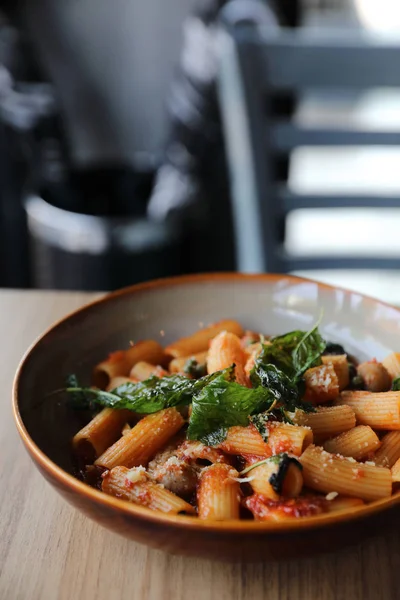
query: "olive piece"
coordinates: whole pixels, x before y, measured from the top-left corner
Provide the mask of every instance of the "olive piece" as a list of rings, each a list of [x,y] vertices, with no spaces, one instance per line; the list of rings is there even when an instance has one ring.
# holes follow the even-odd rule
[[[323,355],[341,355],[346,354],[346,353],[342,345],[336,343],[328,342],[327,343],[324,353],[323,351]]]

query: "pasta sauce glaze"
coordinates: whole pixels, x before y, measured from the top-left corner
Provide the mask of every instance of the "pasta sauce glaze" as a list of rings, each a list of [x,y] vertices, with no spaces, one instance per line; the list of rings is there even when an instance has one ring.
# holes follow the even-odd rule
[[[323,497],[311,496],[313,497],[300,497],[296,499],[283,499],[275,501],[271,500],[260,494],[255,494],[244,499],[243,503],[253,514],[256,520],[264,520],[288,517],[308,517],[317,515],[327,511],[328,505],[328,501]]]
[[[274,443],[274,454],[278,454],[291,451],[292,447],[292,443],[290,439],[285,436],[282,436],[279,440]],[[272,456],[272,451],[271,454]]]

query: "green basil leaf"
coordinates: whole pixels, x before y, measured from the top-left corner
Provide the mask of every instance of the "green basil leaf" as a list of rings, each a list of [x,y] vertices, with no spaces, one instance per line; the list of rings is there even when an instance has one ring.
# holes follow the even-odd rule
[[[218,372],[195,381],[181,375],[168,376],[161,378],[153,376],[146,380],[138,383],[127,382],[109,392],[87,388],[81,388],[78,384],[63,390],[71,394],[74,399],[75,403],[80,402],[83,408],[92,405],[117,409],[127,409],[140,414],[151,414],[167,408],[187,405],[191,403],[193,395],[197,393],[222,372]],[[230,374],[231,370],[227,369],[225,373]]]
[[[394,391],[400,391],[400,377],[398,377],[393,380],[392,387],[391,389]]]
[[[191,376],[196,379],[203,377],[207,374],[207,368],[206,363],[199,363],[195,358],[189,358],[185,363],[183,371],[187,374]]]
[[[294,349],[292,354],[293,366],[297,377],[301,377],[307,369],[317,366],[321,364],[321,357],[326,347],[326,343],[318,331],[318,324],[313,329],[303,335],[303,336]]]
[[[298,330],[290,332],[284,335],[271,338],[270,343],[263,345],[261,352],[250,375],[251,382],[254,387],[261,386],[267,388],[276,401],[270,418],[281,418],[287,422],[291,422],[286,412],[293,411],[297,408],[310,412],[314,410],[312,406],[302,401],[305,389],[304,381],[302,376],[306,370],[321,363],[321,356],[326,348],[326,343],[318,331],[318,324],[308,332]]]
[[[289,405],[295,404],[299,399],[299,390],[296,382],[279,369],[274,364],[265,364],[260,361],[256,360],[256,366],[252,371],[250,377],[252,383],[254,387],[263,386],[261,387],[267,388],[276,401],[282,403]]]
[[[206,445],[213,446],[217,445],[225,439],[229,427],[237,425],[246,427],[249,423],[249,415],[267,410],[272,404],[274,399],[267,389],[261,387],[249,389],[227,379],[223,372],[193,397],[192,410],[187,436],[190,440],[199,440]]]

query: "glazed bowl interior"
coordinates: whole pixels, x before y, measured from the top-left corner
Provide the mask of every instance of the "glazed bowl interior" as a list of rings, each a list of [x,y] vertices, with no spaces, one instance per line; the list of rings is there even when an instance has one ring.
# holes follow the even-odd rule
[[[37,463],[49,459],[46,469],[71,474],[74,468],[71,451],[71,437],[84,424],[84,415],[68,410],[62,397],[48,394],[64,386],[66,376],[74,372],[83,383],[89,383],[92,367],[111,351],[127,347],[130,341],[151,338],[166,344],[181,336],[189,334],[203,325],[225,318],[235,318],[246,328],[271,334],[279,334],[295,329],[309,329],[320,319],[320,330],[328,340],[342,343],[347,351],[361,360],[374,357],[381,359],[391,351],[400,349],[400,311],[370,298],[310,281],[288,276],[249,276],[233,274],[184,277],[143,284],[112,294],[72,314],[54,326],[34,344],[23,359],[16,377],[14,389],[15,410],[20,433]],[[255,525],[268,528],[268,523],[243,522],[242,528],[250,530]],[[68,478],[63,483],[73,494],[80,493],[73,485],[74,479]],[[92,498],[101,504],[104,494],[91,489]],[[150,511],[130,505],[127,510],[143,514]],[[381,507],[393,503],[394,498],[379,502]],[[175,517],[185,522],[189,517]],[[159,521],[168,517],[157,515]],[[127,503],[117,500],[121,506]]]

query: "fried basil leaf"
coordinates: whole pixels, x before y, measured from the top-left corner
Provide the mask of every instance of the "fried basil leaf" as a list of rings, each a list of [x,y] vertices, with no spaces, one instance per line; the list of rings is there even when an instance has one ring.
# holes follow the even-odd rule
[[[326,343],[318,331],[318,324],[313,329],[306,333],[305,333],[296,346],[292,354],[293,364],[296,374],[296,378],[301,377],[307,369],[317,366],[321,364],[321,357],[326,347]]]
[[[257,388],[247,388],[226,378],[226,374],[222,372],[199,393],[193,397],[192,410],[187,436],[190,440],[199,440],[206,445],[215,446],[222,442],[226,437],[229,426],[247,426],[249,422],[249,416],[267,410],[275,400],[268,390],[261,386]]]
[[[87,407],[90,403],[97,406],[118,409],[127,409],[140,414],[151,414],[167,408],[187,405],[191,403],[193,395],[200,391],[222,372],[218,372],[196,380],[189,379],[181,375],[174,375],[161,378],[153,376],[146,380],[138,383],[127,382],[109,392],[88,388],[82,388],[77,385],[68,388],[64,391],[73,395],[75,402],[80,401],[83,407]]]
[[[186,362],[183,369],[185,373],[191,376],[195,379],[201,378],[207,374],[207,368],[206,363],[200,363],[194,358],[189,358]]]
[[[321,363],[321,357],[327,345],[319,333],[317,325],[308,332],[298,330],[271,339],[269,344],[264,344],[261,352],[255,363],[250,375],[251,382],[254,387],[262,386],[269,390],[275,401],[274,409],[270,417],[281,418],[287,422],[291,422],[285,413],[299,408],[308,412],[314,410],[309,404],[302,401],[305,389],[303,375],[306,370]]]
[[[400,391],[400,377],[398,377],[393,380],[392,387],[391,389],[394,391]]]

